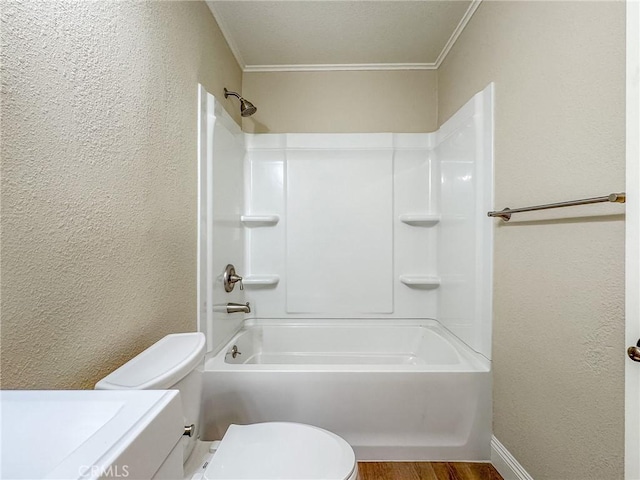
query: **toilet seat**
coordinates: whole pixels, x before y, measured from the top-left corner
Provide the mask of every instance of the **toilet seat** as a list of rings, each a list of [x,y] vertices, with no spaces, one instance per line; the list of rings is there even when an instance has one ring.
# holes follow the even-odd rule
[[[208,480],[357,480],[357,472],[355,456],[352,447],[339,436],[317,427],[297,423],[269,422],[243,426],[231,424],[205,471],[203,478]]]

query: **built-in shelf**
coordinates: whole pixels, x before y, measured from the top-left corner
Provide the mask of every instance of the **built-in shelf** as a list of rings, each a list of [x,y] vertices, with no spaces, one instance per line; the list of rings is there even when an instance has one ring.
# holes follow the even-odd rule
[[[403,214],[399,216],[400,221],[409,225],[413,226],[417,226],[428,227],[436,225],[440,220],[440,215],[434,214]]]
[[[279,215],[243,215],[240,217],[242,224],[248,227],[257,227],[272,226],[276,225],[279,221]]]
[[[243,285],[247,287],[274,287],[278,284],[280,279],[279,275],[271,274],[266,274],[262,275],[249,275],[243,278]]]
[[[439,287],[440,283],[440,277],[431,275],[401,275],[399,278],[400,282],[412,288],[431,289]]]

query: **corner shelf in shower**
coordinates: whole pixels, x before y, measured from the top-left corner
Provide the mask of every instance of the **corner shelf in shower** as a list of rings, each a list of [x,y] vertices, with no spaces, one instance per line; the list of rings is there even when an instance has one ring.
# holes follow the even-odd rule
[[[240,218],[242,224],[247,227],[259,227],[274,226],[278,223],[280,218],[279,215],[242,215]]]
[[[401,283],[406,285],[411,288],[422,289],[434,289],[440,287],[440,277],[431,275],[400,275],[399,279]]]
[[[436,225],[440,220],[442,216],[435,214],[403,214],[399,216],[400,221],[404,223],[412,226],[429,227]]]
[[[273,274],[263,274],[261,275],[249,275],[243,278],[243,285],[250,288],[253,287],[274,287],[278,284],[280,279],[279,275]]]

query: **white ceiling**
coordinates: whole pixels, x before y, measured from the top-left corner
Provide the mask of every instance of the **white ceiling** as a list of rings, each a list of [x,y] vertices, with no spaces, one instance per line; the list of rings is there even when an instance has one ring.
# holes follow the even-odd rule
[[[239,0],[207,0],[208,4],[240,65],[246,71],[366,69],[435,69],[449,50],[477,7],[480,0],[450,0],[446,1],[424,0],[402,1],[356,0],[255,1]]]

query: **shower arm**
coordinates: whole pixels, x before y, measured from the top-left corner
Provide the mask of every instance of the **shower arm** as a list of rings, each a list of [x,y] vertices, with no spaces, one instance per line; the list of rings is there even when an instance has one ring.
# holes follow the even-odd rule
[[[234,96],[238,98],[239,100],[243,100],[243,96],[242,98],[238,93],[230,91],[225,88],[224,89],[224,94],[225,98],[228,98],[229,95]]]
[[[240,102],[240,113],[242,117],[248,117],[256,113],[257,109],[253,104],[244,98],[239,94],[235,92],[230,91],[224,88],[224,92],[225,100],[229,96],[233,96],[237,97]]]

